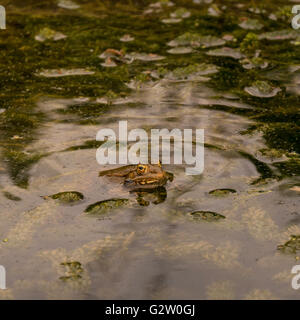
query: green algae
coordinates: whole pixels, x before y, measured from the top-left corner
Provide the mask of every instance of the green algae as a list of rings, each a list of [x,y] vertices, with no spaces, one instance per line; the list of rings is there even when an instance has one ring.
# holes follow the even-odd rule
[[[187,9],[183,8],[179,8],[177,9],[169,15],[173,18],[180,18],[184,19],[190,17],[191,14]]]
[[[215,212],[209,211],[195,211],[187,214],[193,221],[198,221],[213,222],[225,219],[226,218],[225,216]]]
[[[220,48],[207,51],[207,55],[219,57],[229,57],[235,59],[239,59],[243,58],[243,54],[241,53],[239,49],[235,48],[225,47]]]
[[[238,25],[242,28],[248,30],[259,30],[263,28],[263,24],[258,21],[260,20],[254,19],[250,19],[244,18],[242,22]]]
[[[86,119],[90,120],[93,119],[97,118],[102,115],[106,113],[108,109],[108,106],[100,103],[101,104],[95,103],[91,103],[89,104],[75,104],[70,105],[65,108],[61,109],[57,109],[56,112],[59,114],[66,115],[70,114],[71,115],[77,115],[82,122]]]
[[[236,193],[236,190],[232,189],[228,189],[225,188],[221,189],[216,189],[209,191],[209,194],[217,197],[221,197],[228,196],[230,194]]]
[[[271,86],[268,82],[257,80],[259,81],[255,81],[251,86],[245,88],[244,90],[249,94],[256,97],[263,98],[270,98],[275,96],[282,90],[279,88]]]
[[[199,47],[206,48],[223,45],[226,44],[224,40],[214,36],[208,35],[204,36],[200,34],[187,32],[169,42],[168,45],[172,47],[182,46],[186,46]]]
[[[242,65],[244,68],[249,70],[255,68],[264,69],[268,67],[269,66],[269,62],[260,57],[255,57],[251,58],[247,58],[241,61]]]
[[[264,33],[259,36],[259,39],[264,39],[276,41],[274,40],[288,40],[297,38],[298,34],[298,32],[294,30],[291,28],[292,29],[287,29],[276,31],[268,32]]]
[[[113,210],[116,209],[120,208],[128,204],[129,200],[128,199],[116,198],[100,201],[90,205],[83,211],[89,215],[101,215],[109,213]]]
[[[83,194],[79,192],[73,191],[64,191],[66,192],[62,192],[47,196],[44,197],[45,199],[50,198],[55,200],[59,200],[59,202],[67,204],[72,203],[74,203],[83,200],[84,198]]]
[[[290,6],[285,5],[287,6],[280,6],[276,12],[274,13],[277,18],[283,21],[287,22],[291,21],[291,19],[293,16],[292,12],[292,8],[291,4]]]
[[[65,35],[59,32],[57,32],[49,28],[45,27],[46,28],[41,29],[39,33],[35,36],[35,40],[43,42],[43,41],[50,40],[58,41],[59,40],[65,39],[66,37]]]
[[[249,32],[241,42],[240,45],[241,52],[248,54],[253,54],[260,46],[260,44],[258,36],[255,33]]]

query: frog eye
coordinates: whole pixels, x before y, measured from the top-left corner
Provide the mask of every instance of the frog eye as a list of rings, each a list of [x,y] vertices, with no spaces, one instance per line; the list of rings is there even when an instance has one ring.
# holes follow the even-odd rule
[[[140,174],[145,172],[146,168],[146,166],[144,165],[139,164],[137,167],[137,172]]]

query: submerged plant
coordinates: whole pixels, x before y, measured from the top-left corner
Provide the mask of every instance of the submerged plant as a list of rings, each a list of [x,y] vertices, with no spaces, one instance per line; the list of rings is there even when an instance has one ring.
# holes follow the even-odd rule
[[[128,204],[130,200],[126,199],[118,198],[115,198],[111,199],[105,200],[89,205],[84,212],[90,215],[100,215],[105,214],[110,212],[111,210],[116,209]]]
[[[54,194],[49,196],[45,196],[44,199],[50,198],[56,200],[58,200],[63,203],[72,203],[77,202],[84,199],[84,197],[82,193],[74,191],[65,191],[67,192],[62,192]]]
[[[219,189],[211,190],[209,193],[209,194],[217,197],[221,197],[226,196],[230,194],[236,193],[236,190],[232,189],[227,189],[223,188],[225,189]]]
[[[192,220],[199,221],[204,221],[211,222],[220,220],[225,219],[225,216],[222,215],[218,213],[210,211],[193,211],[195,212],[188,213],[188,215]]]

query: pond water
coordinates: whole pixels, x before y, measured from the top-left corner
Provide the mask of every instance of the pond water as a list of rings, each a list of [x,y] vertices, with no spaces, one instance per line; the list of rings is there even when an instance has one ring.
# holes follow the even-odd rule
[[[2,1],[7,13],[6,30],[0,30],[0,83],[0,265],[5,266],[7,274],[7,290],[0,290],[0,298],[7,299],[286,299],[299,299],[299,293],[291,287],[291,270],[300,257],[300,217],[299,206],[300,184],[299,98],[300,90],[300,32],[291,28],[291,7],[298,1],[245,1],[239,0],[107,1],[100,0],[52,1]],[[118,129],[119,120],[128,120],[128,130],[136,128],[205,129],[205,166],[202,175],[185,175],[185,165],[163,165],[163,169],[174,174],[174,179],[157,192],[141,194],[131,193],[119,181],[98,176],[98,172],[114,166],[100,166],[95,159],[99,143],[95,140],[98,130],[105,128]]]

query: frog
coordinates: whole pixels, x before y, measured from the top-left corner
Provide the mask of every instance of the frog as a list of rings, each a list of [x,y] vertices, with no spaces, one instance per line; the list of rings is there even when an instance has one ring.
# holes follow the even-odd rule
[[[162,166],[160,161],[156,164],[143,164],[129,165],[110,170],[100,171],[98,176],[120,177],[124,178],[124,184],[125,186],[142,188],[143,189],[153,188],[165,185],[169,181],[173,181],[173,174],[170,173],[163,170]]]
[[[162,189],[166,190],[163,186],[167,184],[168,181],[173,181],[173,174],[163,170],[160,160],[157,164],[142,164],[128,165],[120,167],[115,169],[100,171],[99,176],[115,177],[119,177],[123,179],[123,185],[130,189],[130,193],[136,193],[137,197],[137,201],[140,205],[144,204],[149,205],[149,201],[143,201],[143,197],[148,193],[155,195],[158,199],[152,202],[156,204],[163,202],[167,196],[161,196],[161,192],[158,191]],[[162,194],[166,194],[166,191]]]

